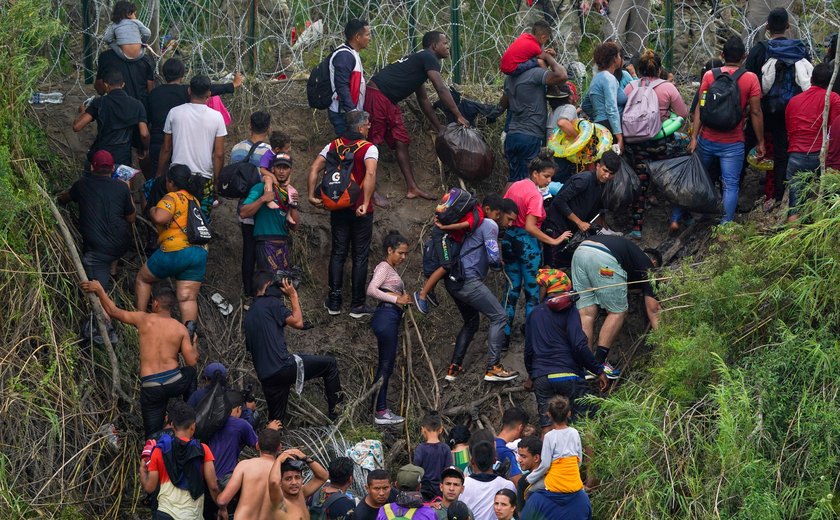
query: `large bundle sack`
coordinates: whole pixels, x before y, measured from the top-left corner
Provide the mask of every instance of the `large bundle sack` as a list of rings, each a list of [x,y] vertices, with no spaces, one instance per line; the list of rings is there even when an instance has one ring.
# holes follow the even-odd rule
[[[639,194],[641,183],[637,174],[624,157],[622,157],[620,170],[615,175],[604,187],[602,193],[602,202],[604,207],[612,211],[617,211],[625,207],[629,207]]]
[[[665,195],[670,202],[692,211],[711,213],[716,211],[721,201],[720,195],[704,166],[698,154],[694,153],[692,155],[651,162],[648,165],[652,181]]]
[[[484,180],[491,174],[494,164],[494,157],[492,149],[485,141],[481,133],[472,128],[466,128],[456,123],[448,125],[442,134],[437,137],[435,144],[437,155],[447,168],[466,181],[473,182]]]
[[[215,379],[210,390],[199,402],[196,406],[196,426],[194,436],[193,437],[207,443],[213,436],[217,432],[224,426],[230,414],[233,407],[225,398],[225,388],[221,383],[221,379]]]

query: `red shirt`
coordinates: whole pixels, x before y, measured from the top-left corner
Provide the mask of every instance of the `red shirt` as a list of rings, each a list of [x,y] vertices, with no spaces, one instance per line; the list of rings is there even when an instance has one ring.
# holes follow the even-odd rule
[[[366,168],[365,161],[368,159],[379,160],[378,147],[368,142],[358,149],[354,154],[354,167],[352,173],[353,179],[361,189],[366,175]],[[333,140],[321,150],[320,155],[325,158],[330,151],[335,151],[336,145],[335,140]],[[358,141],[347,139],[341,136],[342,143],[347,146],[354,146]],[[363,190],[354,206],[354,210],[361,206],[364,201]],[[373,213],[375,205],[373,202],[373,196],[367,208],[367,214]]]
[[[746,109],[749,104],[749,99],[754,97],[761,98],[761,88],[757,76],[751,72],[746,72],[738,79],[738,85],[740,93],[740,103],[744,116],[740,124],[731,130],[725,131],[720,131],[704,127],[702,129],[700,135],[705,140],[728,144],[745,141],[743,126],[744,121],[748,113]],[[703,93],[709,89],[714,79],[713,71],[707,71],[703,77],[699,91],[702,99]],[[736,71],[739,67],[725,66],[721,68],[722,72],[731,74]]]
[[[823,113],[825,106],[826,89],[812,85],[809,89],[793,97],[788,103],[785,113],[786,127],[789,140],[788,153],[812,153],[819,152],[822,145],[822,135]],[[840,115],[840,95],[833,92],[830,94],[829,125]]]
[[[457,222],[460,223],[466,222],[470,225],[467,229],[455,230],[449,233],[453,240],[457,243],[462,244],[467,233],[471,233],[476,230],[483,220],[484,218],[484,212],[480,205],[476,205],[476,211],[470,211],[461,219]]]
[[[827,167],[840,170],[840,117],[836,117],[830,125],[829,128],[829,144],[826,163]]]
[[[531,59],[536,57],[542,53],[542,48],[535,36],[529,33],[523,33],[510,45],[502,56],[500,62],[500,71],[505,74],[510,74],[514,72],[517,66]]]

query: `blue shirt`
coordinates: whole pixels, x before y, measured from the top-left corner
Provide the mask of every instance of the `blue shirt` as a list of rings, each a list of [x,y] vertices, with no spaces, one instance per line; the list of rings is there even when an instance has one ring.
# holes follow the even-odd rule
[[[287,206],[288,201],[284,201],[277,210],[269,208],[268,204],[263,204],[254,216],[254,237],[263,239],[288,237],[289,233],[286,219],[287,215]],[[263,196],[264,190],[264,183],[260,182],[251,188],[251,190],[243,202],[243,206],[254,202],[258,200]]]
[[[500,262],[500,252],[498,242],[498,225],[491,218],[484,218],[478,228],[464,240],[461,249],[460,259],[464,269],[465,279],[476,279],[483,280],[487,275],[490,266],[497,266]]]
[[[619,86],[619,82],[613,74],[607,71],[600,71],[593,79],[583,101],[582,108],[591,118],[593,122],[608,121],[613,133],[621,133],[621,111],[627,100],[627,96]]]
[[[496,448],[496,452],[497,458],[500,462],[506,460],[510,460],[510,470],[509,477],[512,478],[522,474],[522,471],[518,463],[516,455],[513,450],[512,450],[506,446],[506,442],[500,438],[495,438]]]
[[[544,304],[539,304],[526,319],[526,332],[524,357],[526,370],[532,379],[551,374],[562,373],[574,373],[583,379],[586,369],[598,375],[603,372],[603,364],[597,361],[588,346],[588,341],[582,329],[579,312],[574,305],[563,311],[553,311]]]

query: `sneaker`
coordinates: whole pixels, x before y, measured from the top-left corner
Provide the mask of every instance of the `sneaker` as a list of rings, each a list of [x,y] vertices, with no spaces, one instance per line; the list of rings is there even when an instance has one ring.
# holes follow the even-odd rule
[[[461,365],[451,364],[445,377],[445,381],[451,382],[455,381],[462,371]]]
[[[495,365],[487,371],[484,377],[484,381],[495,382],[503,382],[510,381],[518,377],[518,373],[505,370],[502,365]]]
[[[363,304],[364,305],[352,306],[349,314],[351,318],[358,319],[369,316],[373,314],[375,309],[367,305]]]
[[[633,230],[631,231],[625,235],[626,237],[635,240],[641,240],[642,238],[641,232],[638,230]]]
[[[413,298],[416,306],[419,312],[426,315],[430,311],[430,307],[428,301],[420,297],[420,292],[417,291],[413,293]]]
[[[329,315],[334,316],[341,314],[341,299],[340,294],[335,294],[331,291],[324,303],[324,306],[327,310]]]
[[[438,307],[440,304],[438,299],[434,291],[433,291],[428,294],[427,293],[426,300],[434,307]]]
[[[615,368],[607,362],[604,362],[604,373],[608,379],[615,380],[613,379],[618,379],[621,373],[621,370]]]
[[[597,379],[597,376],[593,373],[592,372],[587,370],[585,375],[584,378],[587,381],[591,381]]]
[[[394,425],[403,423],[405,420],[405,418],[394,413],[389,409],[381,411],[374,414],[374,423],[378,425]]]

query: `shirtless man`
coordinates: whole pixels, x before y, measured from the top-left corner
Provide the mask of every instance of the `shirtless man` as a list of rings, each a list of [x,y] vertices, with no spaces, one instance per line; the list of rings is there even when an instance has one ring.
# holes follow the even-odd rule
[[[323,466],[304,454],[299,449],[290,449],[283,452],[275,461],[271,469],[268,484],[268,489],[270,498],[269,513],[265,518],[273,520],[309,520],[310,514],[305,502],[307,498],[313,495],[328,480],[328,472]],[[314,475],[308,483],[303,484],[303,469],[307,465]]]
[[[231,478],[218,498],[217,503],[220,510],[225,509],[239,491],[239,500],[234,513],[234,518],[239,518],[259,520],[267,520],[271,518],[270,513],[271,506],[269,496],[266,492],[269,475],[274,464],[276,454],[280,447],[281,441],[278,421],[277,428],[271,428],[271,422],[259,435],[256,447],[259,451],[258,457],[239,462],[235,468]]]
[[[196,375],[195,367],[198,361],[198,352],[194,343],[190,341],[187,328],[177,320],[171,317],[171,309],[178,303],[175,294],[169,287],[158,288],[152,296],[152,313],[132,312],[118,308],[106,293],[98,281],[81,282],[82,289],[88,293],[96,293],[105,311],[110,317],[123,323],[133,325],[138,331],[139,340],[141,385],[140,402],[145,434],[147,438],[163,427],[167,403],[171,397],[180,396],[186,399],[194,388]],[[186,366],[181,367],[178,356],[180,352]]]

